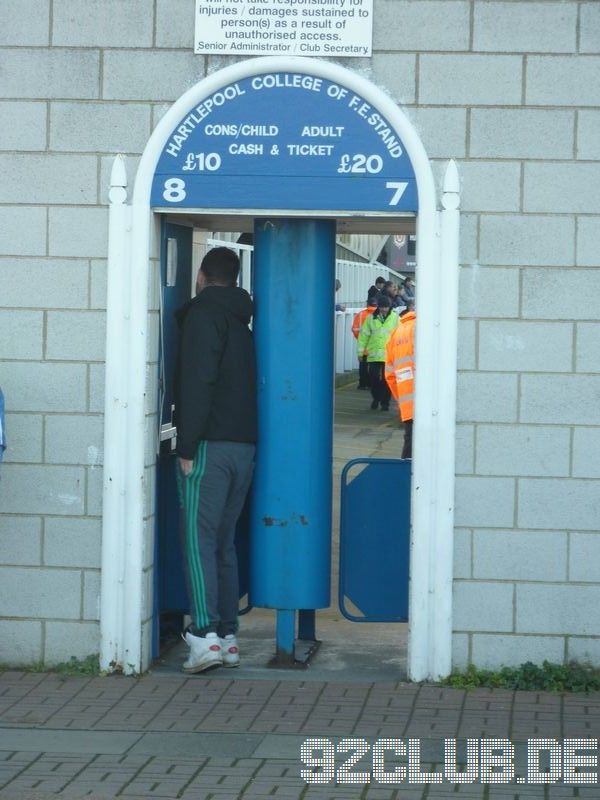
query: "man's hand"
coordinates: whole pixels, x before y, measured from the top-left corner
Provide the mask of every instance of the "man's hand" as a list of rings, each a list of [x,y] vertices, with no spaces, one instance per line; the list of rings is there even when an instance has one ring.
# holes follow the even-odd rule
[[[182,471],[185,476],[189,476],[193,468],[193,464],[194,464],[193,460],[184,459],[180,457],[179,460],[179,464]]]

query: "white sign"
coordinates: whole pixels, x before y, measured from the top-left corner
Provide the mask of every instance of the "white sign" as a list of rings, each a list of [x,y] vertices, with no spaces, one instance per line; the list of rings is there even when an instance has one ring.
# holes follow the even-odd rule
[[[195,54],[246,55],[250,54],[343,57],[370,57],[372,44],[373,0],[196,0],[195,37]]]

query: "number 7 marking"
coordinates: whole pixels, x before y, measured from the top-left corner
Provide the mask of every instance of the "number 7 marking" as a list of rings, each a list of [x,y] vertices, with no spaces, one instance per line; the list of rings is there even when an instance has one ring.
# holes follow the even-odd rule
[[[397,182],[387,181],[386,184],[386,188],[395,190],[393,195],[389,202],[390,206],[397,206],[408,185],[408,182]]]

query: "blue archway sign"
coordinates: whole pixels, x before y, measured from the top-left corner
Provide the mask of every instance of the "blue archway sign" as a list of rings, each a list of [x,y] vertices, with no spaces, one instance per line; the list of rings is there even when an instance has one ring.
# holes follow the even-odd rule
[[[291,71],[265,73],[243,78],[220,88],[195,105],[172,131],[159,157],[152,184],[151,207],[158,209],[195,209],[331,211],[373,213],[417,212],[417,188],[413,167],[398,134],[380,111],[352,90],[330,80],[304,73]]]

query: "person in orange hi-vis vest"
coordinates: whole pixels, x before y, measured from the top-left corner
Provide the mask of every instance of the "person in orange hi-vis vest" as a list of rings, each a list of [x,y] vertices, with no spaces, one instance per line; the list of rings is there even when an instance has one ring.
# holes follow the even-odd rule
[[[414,348],[414,334],[416,317],[413,304],[409,304],[407,312],[400,319],[400,323],[391,336],[386,347],[386,358],[385,377],[392,394],[398,404],[400,418],[404,425],[404,443],[401,458],[406,459],[412,458],[412,434],[414,410],[414,381],[415,371]]]
[[[377,307],[378,294],[368,297],[367,306],[356,314],[353,319],[352,326],[352,332],[355,339],[358,339],[361,326],[368,315],[373,313]],[[358,359],[359,363],[359,381],[357,389],[364,390],[369,389],[367,357],[366,353],[363,357]]]

